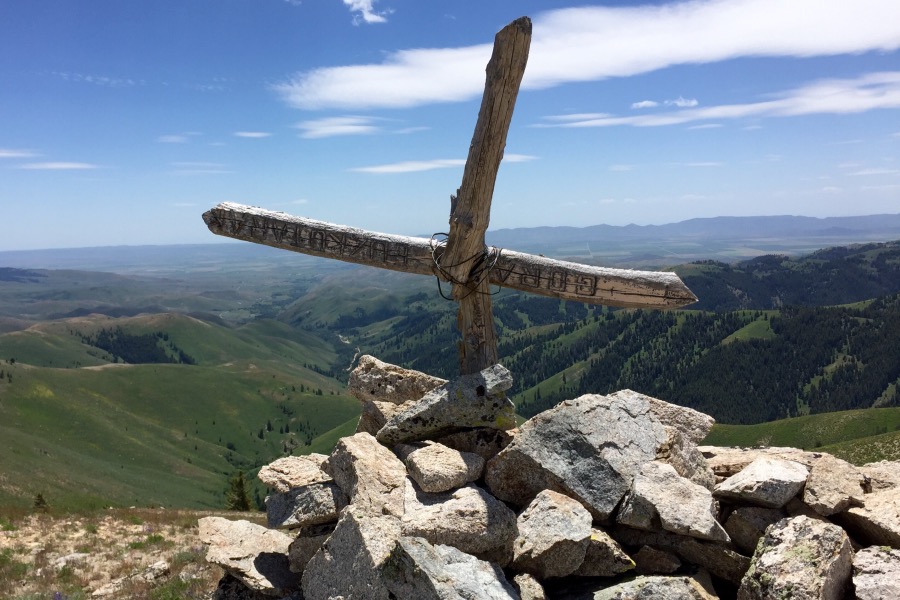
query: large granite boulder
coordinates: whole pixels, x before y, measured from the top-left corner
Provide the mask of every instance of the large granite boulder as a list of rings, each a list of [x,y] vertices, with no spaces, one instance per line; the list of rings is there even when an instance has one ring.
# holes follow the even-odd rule
[[[219,566],[249,589],[266,595],[281,597],[290,594],[299,587],[299,578],[289,568],[288,551],[292,538],[281,532],[245,521],[233,521],[220,517],[204,517],[199,520],[199,540],[207,546],[206,560]]]
[[[863,502],[863,496],[869,488],[869,479],[857,468],[847,462],[827,454],[823,454],[820,458],[811,465],[808,479],[805,485],[803,495],[803,502],[809,506],[818,514],[827,517],[846,510],[852,506],[861,506]]]
[[[258,473],[257,478],[265,485],[276,493],[286,493],[293,489],[313,484],[331,481],[331,477],[321,469],[328,457],[322,454],[313,453],[308,455],[283,457],[261,468]]]
[[[515,428],[515,407],[504,393],[512,386],[512,376],[506,368],[498,364],[487,368],[478,373],[462,376],[429,392],[419,400],[392,417],[378,432],[376,436],[381,443],[391,446],[401,443],[435,438],[471,428],[490,427],[503,430]]]
[[[717,507],[709,490],[678,475],[672,465],[651,461],[643,465],[633,481],[632,486],[616,516],[619,523],[640,529],[651,530],[662,529],[674,533],[702,539],[725,542],[729,541],[728,535],[716,519]]]
[[[417,401],[430,391],[446,383],[446,380],[438,378],[416,371],[385,363],[369,355],[365,355],[359,358],[358,366],[351,372],[348,383],[348,393],[362,402],[362,413],[357,428],[357,432],[365,432],[375,435],[385,424],[388,420],[412,403]]]
[[[894,488],[868,494],[863,497],[863,506],[849,508],[848,510],[833,517],[835,521],[842,525],[856,539],[866,545],[880,545],[889,546],[895,549],[900,549],[900,488]]]
[[[742,503],[753,504],[771,508],[780,508],[800,492],[807,480],[809,472],[803,464],[797,462],[765,457],[759,457],[736,474],[716,485],[714,492],[715,497]]]
[[[519,534],[515,541],[511,568],[515,571],[530,573],[541,579],[566,576],[572,573],[583,563],[591,536],[591,517],[587,510],[577,501],[550,490],[544,490],[538,494],[517,520]]]
[[[348,506],[342,513],[334,532],[308,562],[302,576],[302,590],[306,600],[332,600],[339,598],[346,600],[388,600],[392,597],[384,581],[382,570],[401,536],[400,520],[390,515],[373,514],[367,507]]]
[[[703,441],[715,423],[714,419],[710,416],[693,409],[673,404],[627,389],[610,394],[608,398],[615,399],[619,398],[629,401],[633,399],[640,399],[648,402],[650,410],[662,424],[676,428],[689,440],[696,445]]]
[[[383,569],[385,584],[392,594],[391,598],[415,600],[519,600],[519,595],[505,578],[502,570],[488,562],[480,560],[453,547],[439,544],[433,545],[423,538],[402,536]]]
[[[790,598],[798,600],[842,600],[849,589],[853,556],[850,541],[845,532],[838,526],[803,516],[783,520],[768,528],[753,557],[750,567],[742,581],[738,593],[738,600],[767,600],[773,598]]]
[[[291,529],[337,521],[339,511],[347,504],[347,497],[339,487],[332,481],[317,483],[295,488],[285,493],[273,493],[266,498],[267,522],[269,527]]]
[[[628,571],[635,568],[635,562],[614,539],[601,529],[592,528],[585,554],[584,560],[573,574],[577,576],[596,577],[612,577]]]
[[[669,433],[651,412],[647,401],[639,398],[628,401],[596,395],[585,395],[573,400],[565,401],[523,423],[511,444],[486,464],[485,482],[493,495],[515,506],[525,506],[541,491],[547,489],[563,493],[581,502],[597,520],[607,521],[630,487],[633,478],[643,464],[656,458],[658,451],[669,439]]]
[[[364,509],[375,515],[390,514],[398,518],[402,516],[407,471],[404,465],[395,454],[376,441],[372,435],[364,432],[340,439],[331,455],[323,467],[357,509]]]
[[[735,509],[727,518],[724,527],[733,542],[740,550],[748,555],[753,555],[760,538],[764,535],[766,529],[771,525],[788,516],[784,510],[750,506],[743,506]]]
[[[718,598],[708,576],[639,576],[632,580],[598,590],[588,597],[592,600],[717,600]]]
[[[402,533],[406,536],[423,537],[432,543],[454,546],[462,551],[505,566],[512,556],[512,546],[517,534],[516,514],[503,503],[478,486],[470,484],[448,493],[430,494],[418,490],[412,482],[408,480],[406,489],[405,510],[402,520]]]
[[[410,476],[424,492],[438,493],[454,489],[480,478],[485,464],[484,459],[477,454],[455,450],[438,443],[429,443],[413,449],[405,454],[404,460]]]
[[[894,600],[900,598],[900,550],[893,550],[882,547],[872,546],[861,550],[854,555],[853,562],[853,574],[852,579],[857,600]]]

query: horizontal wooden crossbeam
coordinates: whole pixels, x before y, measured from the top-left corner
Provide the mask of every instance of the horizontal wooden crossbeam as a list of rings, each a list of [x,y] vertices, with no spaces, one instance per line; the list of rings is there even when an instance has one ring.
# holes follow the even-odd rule
[[[204,213],[203,218],[209,229],[215,234],[315,256],[403,272],[431,275],[447,281],[447,277],[439,266],[444,247],[442,243],[430,239],[378,233],[233,203],[222,203]],[[490,284],[578,302],[623,307],[666,309],[682,307],[698,300],[675,273],[628,270],[590,266],[502,249],[487,247],[479,268],[484,269]]]

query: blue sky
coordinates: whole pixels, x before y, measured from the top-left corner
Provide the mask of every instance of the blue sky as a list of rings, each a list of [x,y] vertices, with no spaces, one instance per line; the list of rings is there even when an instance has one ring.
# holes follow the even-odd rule
[[[0,250],[223,241],[207,231],[199,215],[221,201],[232,201],[389,233],[423,235],[448,229],[449,197],[459,185],[478,110],[494,33],[518,16],[531,16],[535,27],[531,52],[494,195],[491,228],[601,224],[657,224],[722,215],[798,214],[817,217],[900,212],[900,4],[893,0],[734,0],[648,3],[504,0],[29,0],[0,2]]]

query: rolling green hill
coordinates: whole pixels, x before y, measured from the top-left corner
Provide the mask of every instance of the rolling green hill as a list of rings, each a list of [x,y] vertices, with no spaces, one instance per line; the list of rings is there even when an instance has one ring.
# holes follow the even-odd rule
[[[341,432],[355,425],[359,411],[358,402],[344,395],[340,383],[328,375],[339,355],[320,339],[275,321],[256,321],[233,330],[183,315],[165,314],[116,319],[101,316],[57,321],[0,336],[2,382],[0,395],[0,502],[27,503],[38,493],[57,505],[73,507],[119,505],[157,505],[206,508],[223,506],[226,479],[238,470],[251,471],[286,453],[299,453],[331,447]],[[196,359],[196,364],[124,364],[108,353],[84,343],[76,333],[91,333],[112,325],[135,335],[163,331],[171,342]]]

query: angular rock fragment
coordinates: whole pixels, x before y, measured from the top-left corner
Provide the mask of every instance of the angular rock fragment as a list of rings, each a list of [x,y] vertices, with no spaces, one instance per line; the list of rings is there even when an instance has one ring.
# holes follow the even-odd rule
[[[840,600],[844,598],[850,583],[853,552],[847,535],[840,527],[803,516],[783,520],[768,528],[753,557],[750,568],[741,583],[738,593],[738,600],[767,600],[773,598]]]
[[[286,493],[273,493],[266,498],[267,520],[268,526],[272,528],[286,528],[290,529],[336,521],[340,510],[347,505],[347,498],[343,491],[331,480],[324,483],[316,483],[292,489]]]
[[[611,577],[635,568],[635,563],[614,539],[610,537],[606,532],[600,529],[592,528],[590,537],[583,562],[573,574],[578,576],[599,577]]]
[[[678,475],[672,465],[651,461],[643,465],[640,471],[634,478],[631,489],[627,495],[617,516],[617,521],[624,525],[647,530],[663,529],[674,533],[707,540],[727,542],[730,538],[716,520],[716,505],[709,490]]]
[[[388,600],[391,594],[384,583],[382,569],[401,536],[399,519],[389,515],[374,515],[366,509],[349,506],[342,513],[335,530],[324,544],[308,562],[302,576],[302,590],[306,600],[331,600],[337,598],[348,600]]]
[[[852,535],[854,539],[868,545],[882,545],[889,546],[895,549],[900,549],[900,488],[893,488],[865,495],[863,499],[864,506],[851,508],[844,512],[832,517],[835,521],[841,525]]]
[[[753,554],[760,539],[764,534],[767,527],[788,516],[783,510],[760,507],[739,507],[730,514],[724,526],[732,541],[741,551],[749,555]]]
[[[732,447],[698,446],[698,450],[705,456],[707,463],[719,479],[725,479],[738,473],[755,460],[759,458],[769,458],[797,462],[809,467],[821,457],[822,453],[808,452],[800,449],[787,447],[758,447],[750,448]]]
[[[295,488],[316,483],[323,483],[331,480],[331,477],[322,470],[322,465],[328,457],[322,454],[313,453],[308,455],[283,457],[261,468],[257,477],[264,485],[278,493],[286,493]]]
[[[818,514],[827,517],[843,511],[854,505],[858,506],[862,504],[862,500],[865,490],[869,487],[868,478],[854,466],[829,454],[823,454],[810,468],[809,477],[805,485],[803,496],[803,502],[809,506]]]
[[[405,536],[422,537],[435,544],[439,543],[456,547],[462,551],[505,566],[512,557],[512,546],[517,534],[516,514],[504,504],[479,487],[471,484],[448,493],[430,494],[416,490],[412,482],[407,482],[404,514],[402,520],[402,531]]]
[[[670,438],[665,429],[650,412],[648,402],[639,399],[628,402],[622,399],[609,400],[604,396],[586,395],[573,400],[567,400],[529,420],[520,427],[513,442],[486,464],[485,482],[493,495],[515,506],[526,506],[540,490],[548,489],[560,492],[578,500],[600,521],[607,520],[630,487],[632,478],[644,463],[656,459],[658,449]]]
[[[418,371],[407,369],[387,363],[369,355],[364,355],[359,359],[357,367],[350,374],[347,388],[349,394],[361,401],[378,401],[399,404],[422,398],[426,394],[448,381]]]
[[[289,546],[288,556],[291,571],[302,574],[310,560],[334,531],[337,523],[329,523],[304,527],[296,531],[296,537]]]
[[[587,510],[578,502],[561,494],[548,490],[539,493],[518,518],[517,522],[519,534],[514,543],[512,569],[530,573],[541,579],[564,576],[573,573],[584,561],[591,534],[591,517]]]
[[[808,477],[808,469],[803,465],[797,462],[761,457],[755,460],[739,472],[718,484],[713,492],[715,497],[773,508],[781,508],[802,489]]]
[[[208,548],[206,560],[220,566],[250,589],[272,595],[286,595],[297,589],[299,582],[297,575],[290,571],[287,553],[292,538],[281,532],[245,521],[232,521],[219,517],[204,517],[199,520],[199,538]]]
[[[382,570],[384,582],[394,598],[424,600],[464,600],[468,599],[501,600],[518,600],[519,596],[504,576],[501,569],[465,553],[451,546],[430,544],[427,540],[417,537],[402,537]]]
[[[430,391],[446,383],[446,381],[420,372],[385,363],[371,356],[365,355],[360,358],[358,366],[351,372],[348,384],[348,392],[363,403],[362,412],[357,428],[357,432],[365,432],[375,435],[392,417],[420,399]]]
[[[893,550],[882,547],[872,546],[861,550],[854,555],[853,562],[853,574],[852,579],[857,600],[891,600],[900,598],[900,550]]]
[[[519,594],[521,600],[546,600],[547,597],[541,584],[531,575],[527,573],[521,573],[514,576],[513,580],[513,584]]]
[[[390,446],[402,443],[443,436],[470,428],[491,427],[498,429],[510,429],[515,427],[515,407],[504,393],[512,386],[512,377],[507,369],[498,364],[487,368],[478,373],[462,376],[429,392],[413,405],[392,417],[376,435],[378,441]]]
[[[403,499],[405,491],[406,469],[402,462],[389,450],[380,444],[369,433],[358,433],[353,436],[341,438],[323,467],[357,509],[365,510],[374,515],[390,514],[399,518],[403,513]]]
[[[414,450],[406,455],[404,460],[410,476],[424,492],[437,493],[454,489],[480,478],[485,462],[479,455],[451,449],[441,444],[433,443]]]
[[[867,493],[900,487],[900,461],[884,461],[869,463],[858,468],[869,480],[869,489],[866,489]]]
[[[636,398],[644,400],[649,404],[650,410],[663,425],[672,426],[682,432],[686,438],[695,444],[700,444],[708,434],[715,422],[712,417],[693,409],[673,404],[627,389],[610,394],[607,398],[614,399],[620,398],[629,401]]]
[[[675,469],[678,474],[696,484],[712,490],[717,482],[716,477],[703,455],[697,448],[695,444],[678,429],[671,426],[663,425],[668,439],[658,448],[656,460],[669,464]]]

